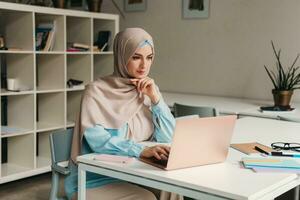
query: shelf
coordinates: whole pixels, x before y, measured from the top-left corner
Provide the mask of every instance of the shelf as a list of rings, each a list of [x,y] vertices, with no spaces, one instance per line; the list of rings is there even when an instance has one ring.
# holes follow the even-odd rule
[[[113,55],[113,51],[105,51],[101,52],[93,52],[93,54],[98,55]]]
[[[67,92],[78,91],[82,91],[86,88],[67,88],[67,90],[66,88]]]
[[[7,176],[19,173],[33,169],[34,169],[34,138],[34,134],[26,134],[28,135],[23,135],[15,137],[3,138],[1,139],[3,140],[5,139],[7,144],[5,156],[3,157],[3,153],[2,156],[2,162],[5,161],[1,165],[1,176]],[[6,161],[4,160],[4,157],[6,157]]]
[[[62,89],[52,89],[52,90],[41,88],[39,87],[37,91],[35,92],[39,94],[48,93],[52,93],[63,92],[66,90]]]
[[[22,50],[24,51],[20,50],[0,50],[0,54],[31,54],[34,52],[32,51],[28,51]]]
[[[92,46],[91,33],[91,27],[92,27],[90,18],[84,18],[69,16],[66,17],[67,29],[67,47],[68,49],[68,44],[79,43],[90,46],[90,50]]]
[[[94,64],[94,69],[93,73],[94,75],[93,80],[95,80],[101,76],[109,75],[113,73],[113,60],[111,56],[106,54],[104,54],[100,56],[97,55],[93,56]]]
[[[92,53],[90,51],[78,52],[67,52],[69,51],[65,52],[69,55],[89,55]]]
[[[36,13],[35,16],[35,25],[37,26],[42,23],[50,23],[54,24],[54,31],[55,29],[54,38],[53,49],[54,53],[58,53],[54,51],[63,52],[65,49],[64,32],[65,28],[64,21],[64,16],[58,15],[44,14]],[[52,53],[51,51],[47,51],[50,53],[50,52]]]
[[[56,55],[57,54],[65,54],[65,52],[63,51],[37,51],[34,53],[38,54],[42,54],[40,55],[47,54],[45,55],[49,54],[52,55],[52,54]]]
[[[34,91],[32,90],[26,91],[22,91],[18,92],[8,91],[4,89],[1,89],[0,96],[10,96],[19,95],[34,94]]]
[[[44,131],[49,131],[53,130],[60,129],[64,128],[64,125],[60,124],[49,123],[43,122],[37,122],[37,131],[41,132]]]
[[[65,87],[64,73],[65,61],[64,55],[44,54],[41,54],[37,55],[37,64],[36,68],[37,72],[37,81],[36,86],[37,84],[37,90],[46,90],[61,89]]]
[[[20,89],[33,90],[34,88],[34,55],[32,54],[2,54],[0,58],[0,62],[2,59],[5,64],[4,69],[6,69],[6,77],[9,78],[13,78],[17,81],[15,90],[16,89]]]
[[[0,26],[3,31],[5,40],[5,46],[9,48],[15,48],[22,49],[19,51],[32,51],[33,49],[33,13],[29,12],[17,12],[10,10],[5,10],[0,8]]]
[[[0,184],[51,171],[51,159],[49,141],[49,134],[59,129],[74,128],[75,120],[80,108],[81,97],[87,84],[100,76],[111,74],[113,70],[112,42],[113,38],[118,31],[119,23],[119,16],[111,14],[86,12],[71,10],[40,7],[9,3],[0,3],[0,35],[4,36],[6,46],[10,50],[0,50],[1,79],[0,96],[1,122],[0,133],[4,131],[4,124],[8,127],[5,131],[13,133],[0,134],[0,156],[2,163],[0,167]],[[55,34],[51,51],[36,50],[36,32],[38,25],[43,24],[50,27],[52,23],[55,27]],[[102,52],[93,52],[93,44],[98,38],[99,31],[107,31],[111,31],[108,51]],[[16,78],[21,87],[19,92],[6,91],[6,78]],[[87,51],[77,52],[68,52],[66,46],[73,43],[85,44],[91,48]],[[67,79],[83,80],[82,87],[68,87]]]
[[[115,27],[115,23],[114,20],[100,19],[93,19],[93,42],[96,42],[98,39],[99,31],[110,31],[110,36],[108,42],[108,50],[111,51],[112,51],[113,42],[112,38],[116,33]]]
[[[64,120],[65,105],[64,96],[64,92],[58,92],[60,93],[55,93],[37,94],[37,112],[36,114],[37,128],[39,131],[43,130],[47,130],[60,127],[63,127],[65,123]]]
[[[49,135],[54,131],[46,131],[44,132],[38,132],[36,136],[37,136],[36,141],[37,146],[36,147],[36,160],[37,162],[36,167],[39,168],[49,166],[51,165],[51,157],[50,146]]]
[[[13,164],[9,164],[5,163],[7,164],[2,164],[1,167],[1,176],[4,177],[8,176],[13,175],[24,172],[31,170],[32,168],[20,166],[20,165]]]
[[[26,131],[22,131],[14,133],[4,134],[1,132],[1,138],[3,138],[14,137],[28,134],[32,134],[33,132],[33,130],[30,130]]]
[[[67,128],[71,128],[75,126],[75,121],[68,121],[66,126]]]
[[[76,120],[76,118],[80,110],[80,105],[82,94],[82,92],[80,91],[75,91],[73,92],[68,92],[67,95],[67,122],[73,122],[69,124],[71,124],[75,122]],[[69,125],[68,123],[67,125]]]
[[[6,116],[7,122],[7,126],[12,127],[17,127],[26,130],[33,130],[34,128],[34,95],[30,94],[28,95],[24,95],[6,96],[2,96],[1,99],[1,103],[5,104],[1,111]],[[6,110],[3,110],[5,106]]]
[[[79,80],[83,81],[83,85],[85,85],[93,80],[91,76],[92,72],[91,65],[91,59],[92,59],[91,55],[67,55],[67,80],[72,79]]]
[[[51,167],[51,158],[45,157],[47,158],[39,156],[36,158],[37,165],[36,163],[36,168]]]

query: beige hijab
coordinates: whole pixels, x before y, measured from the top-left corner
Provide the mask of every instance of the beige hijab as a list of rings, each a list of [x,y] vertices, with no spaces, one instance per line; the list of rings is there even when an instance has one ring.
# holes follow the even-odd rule
[[[114,40],[114,72],[112,75],[98,79],[92,83],[88,84],[82,98],[81,109],[74,130],[71,154],[71,158],[76,164],[76,157],[80,154],[83,135],[85,129],[99,124],[106,128],[118,129],[127,123],[128,123],[128,131],[125,138],[138,142],[147,140],[151,137],[154,130],[152,119],[152,115],[150,111],[150,100],[145,96],[140,96],[137,91],[135,86],[130,83],[129,78],[130,78],[126,66],[129,59],[141,45],[148,44],[151,46],[154,54],[154,48],[152,38],[147,32],[139,28],[129,28],[117,34]],[[163,191],[161,191],[159,200],[183,200],[183,197],[177,194]]]
[[[118,33],[114,40],[114,72],[112,75],[100,78],[93,82],[88,84],[82,98],[80,112],[74,129],[71,156],[72,160],[76,163],[76,157],[80,154],[83,135],[84,131],[88,128],[100,123],[104,128],[115,129],[119,129],[127,123],[128,125],[128,131],[126,135],[126,139],[130,139],[139,142],[147,140],[151,137],[154,130],[150,108],[151,101],[145,96],[138,93],[135,86],[130,83],[129,78],[130,78],[126,66],[129,59],[141,45],[147,44],[151,46],[154,54],[154,48],[152,38],[147,32],[139,28],[128,28],[123,31]]]

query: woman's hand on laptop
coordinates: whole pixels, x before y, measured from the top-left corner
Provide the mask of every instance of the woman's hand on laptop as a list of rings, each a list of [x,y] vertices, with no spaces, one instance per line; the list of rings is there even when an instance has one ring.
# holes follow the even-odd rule
[[[153,157],[159,160],[167,160],[170,151],[170,147],[165,145],[157,145],[155,146],[149,147],[145,147],[143,151],[141,152],[140,157],[149,158]]]

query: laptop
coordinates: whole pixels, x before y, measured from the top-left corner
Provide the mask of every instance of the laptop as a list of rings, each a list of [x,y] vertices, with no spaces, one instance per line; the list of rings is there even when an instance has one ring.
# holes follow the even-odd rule
[[[187,118],[177,119],[170,151],[167,160],[159,160],[153,157],[151,158],[140,158],[141,161],[165,170],[171,170],[218,163],[224,162],[227,156],[236,120],[236,115],[230,115],[228,116],[222,116],[202,118]]]

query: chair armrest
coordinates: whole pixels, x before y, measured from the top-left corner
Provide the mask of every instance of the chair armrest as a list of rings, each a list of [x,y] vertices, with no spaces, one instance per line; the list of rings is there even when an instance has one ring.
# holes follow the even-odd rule
[[[63,175],[68,175],[70,172],[71,171],[67,168],[62,167],[55,164],[54,164],[51,166],[52,170],[53,170]]]

